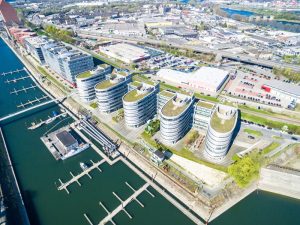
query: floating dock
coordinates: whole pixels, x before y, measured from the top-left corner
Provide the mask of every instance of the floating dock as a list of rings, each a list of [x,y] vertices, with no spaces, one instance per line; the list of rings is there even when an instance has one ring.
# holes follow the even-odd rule
[[[59,192],[61,190],[65,190],[68,194],[70,193],[67,188],[69,188],[67,187],[75,182],[80,186],[81,186],[81,183],[79,181],[80,178],[86,175],[91,179],[92,179],[91,175],[89,174],[92,170],[97,169],[100,171],[98,172],[102,172],[102,170],[98,167],[102,164],[107,161],[104,159],[103,159],[97,162],[96,163],[91,160],[90,161],[92,164],[93,165],[89,167],[79,174],[75,176],[74,176],[71,171],[70,174],[72,177],[70,180],[64,183],[59,178],[60,186],[58,188]]]
[[[15,88],[14,90],[10,92],[10,94],[14,94],[18,95],[21,91],[22,92],[28,93],[26,92],[31,89],[36,90],[34,89],[38,86],[31,84],[32,85],[28,87],[24,87],[24,86],[20,89],[16,90]]]
[[[17,73],[19,73],[23,71],[27,71],[25,69],[25,67],[22,69],[18,69],[13,71],[5,72],[2,73],[1,76],[11,75]]]
[[[17,108],[24,108],[28,106],[28,105],[32,105],[37,102],[40,103],[41,101],[50,98],[46,95],[43,96],[39,98],[37,98],[33,100],[28,100],[28,102],[24,103],[21,102],[18,106],[17,104]]]
[[[23,76],[23,77],[11,79],[12,80],[6,80],[5,83],[9,84],[13,83],[17,83],[19,81],[24,80],[30,78],[30,76]]]

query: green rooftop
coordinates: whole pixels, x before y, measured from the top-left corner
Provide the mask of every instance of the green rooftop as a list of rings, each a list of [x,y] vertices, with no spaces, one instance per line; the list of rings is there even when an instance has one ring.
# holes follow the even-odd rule
[[[137,90],[135,90],[137,89],[133,90],[127,93],[124,97],[124,101],[129,102],[134,102],[144,98],[146,96],[151,92],[148,92],[147,90],[147,92],[139,94]]]
[[[162,114],[169,117],[173,117],[179,115],[186,110],[186,108],[190,105],[190,101],[184,102],[185,103],[181,106],[178,106],[174,104],[173,99],[172,97],[163,107],[162,110]],[[178,100],[180,100],[179,98]]]
[[[164,91],[159,92],[159,96],[160,95],[170,98],[174,96],[176,94],[174,93],[166,90],[162,90]]]
[[[91,71],[87,71],[83,73],[82,73],[77,76],[77,78],[82,78],[80,79],[84,78],[87,78],[91,76],[92,76],[92,75]]]
[[[104,63],[97,66],[104,68],[103,69],[109,68],[107,67],[111,67],[109,66],[111,65]]]
[[[202,101],[198,101],[197,106],[202,107],[209,109],[213,109],[214,105],[214,104],[208,102]]]
[[[216,131],[222,133],[226,133],[232,130],[235,125],[236,117],[237,117],[237,113],[231,118],[227,120],[223,120],[217,115],[217,111],[216,109],[212,116],[210,122],[211,127]]]
[[[129,84],[136,87],[138,87],[142,84],[141,83],[137,81],[134,81]]]
[[[103,81],[97,84],[95,88],[96,89],[106,89],[111,87],[119,83],[115,83],[111,82],[111,80],[109,79],[104,81]]]

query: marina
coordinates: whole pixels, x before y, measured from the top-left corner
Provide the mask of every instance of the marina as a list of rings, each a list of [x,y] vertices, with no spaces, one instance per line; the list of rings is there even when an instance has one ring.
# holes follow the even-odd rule
[[[24,92],[27,93],[27,91],[33,89],[34,91],[37,86],[32,84],[31,85],[31,86],[25,88],[24,86],[20,89],[16,90],[14,87],[14,90],[10,92],[10,94],[14,94],[18,95],[20,92]]]
[[[61,117],[66,117],[68,113],[64,112],[60,114],[58,114],[54,111],[53,110],[53,115],[51,118],[49,115],[48,119],[44,120],[40,120],[40,122],[32,122],[30,127],[28,127],[29,130],[33,130],[38,128],[45,124],[49,124],[53,122],[57,119]]]
[[[17,83],[19,81],[20,81],[30,78],[30,76],[23,76],[21,77],[8,80],[5,81],[6,84]]]
[[[24,108],[28,106],[28,105],[32,105],[31,106],[38,102],[39,103],[44,100],[50,98],[46,95],[43,96],[39,98],[36,97],[36,98],[32,100],[28,100],[28,102],[24,103],[21,102],[18,106],[17,104],[17,108]]]
[[[128,214],[125,218],[123,213],[116,213],[113,219],[115,224],[149,225],[156,224],[160,225],[173,224],[184,225],[195,224],[190,218],[188,209],[181,209],[170,195],[154,184],[134,166],[125,159],[120,157],[111,165],[112,161],[108,158],[104,158],[104,149],[88,149],[70,160],[62,161],[54,160],[39,138],[49,131],[47,126],[42,126],[33,132],[28,131],[27,121],[45,120],[53,110],[59,111],[58,106],[51,106],[45,110],[37,112],[32,109],[31,114],[10,123],[2,123],[4,135],[12,158],[13,165],[16,171],[16,175],[20,183],[20,188],[28,211],[31,224],[36,225],[40,224],[47,225],[60,225],[71,224],[75,225],[90,224],[99,224],[92,221],[103,221],[108,215],[109,209],[115,209],[120,208],[120,201],[117,197],[111,198],[113,190],[122,199],[128,200],[132,195],[132,189],[123,183],[133,184],[137,191],[145,186],[156,198],[151,197],[145,190],[138,195],[140,202],[146,207],[142,207],[139,203],[126,205],[126,211],[131,215],[132,219],[128,220]],[[247,201],[243,211],[239,206],[211,223],[215,225],[227,225],[234,224],[236,220],[243,221],[239,224],[247,224],[245,220],[252,212],[255,216],[248,224],[258,224],[265,219],[270,220],[270,205],[274,211],[278,210],[278,206],[284,202],[289,206],[282,210],[291,216],[287,222],[291,224],[297,224],[299,204],[283,199],[276,201],[266,200],[261,193],[259,197],[253,196],[249,199],[262,199],[267,202],[262,209],[259,204],[251,205]],[[90,160],[98,162],[104,159],[109,163],[102,163],[101,169],[105,172],[101,173],[94,169],[88,173],[93,178],[92,182],[88,175],[80,177],[80,188],[76,185],[69,185],[68,189],[72,195],[68,195],[63,192],[57,191],[57,187],[53,184],[59,176],[61,180],[68,180],[70,170],[73,175],[82,172],[82,168],[78,167],[79,162],[86,162]],[[58,125],[64,127],[73,122],[71,118]],[[276,220],[273,224],[283,224],[280,215],[276,215]],[[14,114],[15,108],[8,108],[3,114]],[[99,198],[107,210],[106,212],[103,207],[99,209]],[[0,98],[4,99],[9,97],[10,93],[6,92]],[[0,72],[15,68],[0,68]],[[20,96],[13,95],[17,102]],[[20,134],[16,143],[15,139],[16,134]],[[32,146],[24,149],[23,146]],[[59,205],[65,206],[57,209]],[[272,199],[277,199],[273,195]],[[253,208],[258,209],[253,212]],[[92,128],[89,128],[90,133]]]

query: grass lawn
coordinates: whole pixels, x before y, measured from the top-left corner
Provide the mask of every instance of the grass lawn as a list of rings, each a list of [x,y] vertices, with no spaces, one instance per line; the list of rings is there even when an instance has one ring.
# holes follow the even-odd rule
[[[40,73],[44,75],[46,78],[47,79],[52,82],[57,86],[64,92],[69,92],[68,88],[66,87],[60,82],[52,76],[46,72],[47,71],[43,68],[39,66],[37,69],[38,69]]]
[[[280,146],[280,143],[278,142],[272,142],[271,144],[266,147],[267,148],[262,149],[262,153],[265,154],[267,154],[275,149]]]
[[[99,106],[98,105],[95,101],[94,103],[91,103],[90,106],[95,109]]]
[[[215,169],[225,172],[227,172],[227,167],[223,166],[208,162],[197,157],[190,151],[188,149],[184,148],[180,150],[177,150],[164,145],[163,144],[164,149],[169,151],[172,152],[172,153],[187,159],[209,167]],[[150,145],[154,147],[158,146],[157,145],[155,141],[155,140],[152,139],[151,136],[144,132],[141,135],[142,138]]]
[[[243,132],[249,133],[247,134],[258,136],[258,137],[263,136],[263,135],[261,131],[254,130],[247,128],[243,130],[245,131]]]
[[[257,116],[247,113],[241,112],[241,119],[249,121],[269,127],[281,130],[283,128],[281,127],[287,126],[289,131],[295,134],[300,134],[300,126],[295,125],[293,124],[289,124],[281,122],[269,120],[265,118]]]

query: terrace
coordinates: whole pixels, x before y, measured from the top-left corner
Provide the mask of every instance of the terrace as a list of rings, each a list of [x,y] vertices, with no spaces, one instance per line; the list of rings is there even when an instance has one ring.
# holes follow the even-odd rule
[[[134,102],[138,101],[142,99],[150,93],[150,90],[146,90],[142,92],[140,92],[136,89],[134,90],[133,90],[127,93],[124,97],[124,101],[129,102]]]
[[[91,71],[87,71],[85,72],[80,74],[76,77],[82,79],[90,77],[94,74],[91,73]]]
[[[186,110],[190,103],[190,101],[188,100],[176,97],[170,100],[164,105],[162,109],[162,113],[164,116],[173,117],[177,116],[184,112]]]
[[[203,101],[199,101],[197,104],[197,106],[209,109],[213,109],[214,105],[215,104]]]

